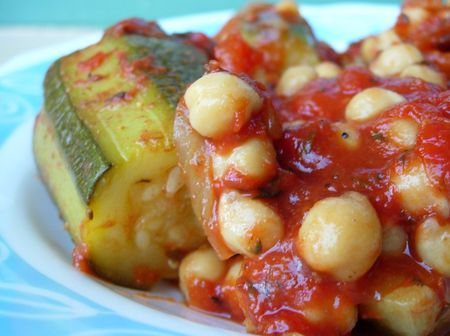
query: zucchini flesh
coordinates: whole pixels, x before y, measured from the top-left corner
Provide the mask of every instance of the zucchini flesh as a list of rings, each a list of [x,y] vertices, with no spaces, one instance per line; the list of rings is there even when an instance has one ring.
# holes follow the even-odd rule
[[[41,177],[50,192],[50,194],[58,205],[62,217],[69,223],[80,223],[85,219],[87,208],[86,202],[82,199],[81,194],[75,186],[75,181],[72,174],[66,167],[66,163],[56,137],[56,132],[52,122],[51,124],[45,109],[37,117],[35,125],[33,138],[35,158],[39,164],[40,168]],[[68,225],[68,229],[72,238],[76,242],[80,242],[80,231],[77,225]],[[64,192],[59,191],[64,190]]]
[[[177,158],[172,139],[175,106],[186,86],[202,75],[207,58],[204,52],[176,38],[160,34],[128,34],[106,34],[99,43],[62,58],[49,69],[45,82],[45,108],[37,120],[34,136],[34,150],[37,164],[50,193],[60,209],[75,244],[85,244],[89,265],[97,274],[118,284],[139,288],[150,288],[158,278],[173,278],[177,276],[177,264],[181,257],[204,242],[203,232],[192,211],[186,188],[180,184],[176,190],[170,187],[177,164]]]

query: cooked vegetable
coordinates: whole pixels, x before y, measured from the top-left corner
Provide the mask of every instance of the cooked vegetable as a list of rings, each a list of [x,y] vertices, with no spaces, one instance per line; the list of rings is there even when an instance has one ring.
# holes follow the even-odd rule
[[[235,95],[216,95],[214,113],[204,106],[212,106],[210,86],[200,85],[209,74],[195,82],[195,105],[188,101],[189,88],[178,106],[175,122],[175,141],[196,210],[211,246],[226,266],[212,278],[205,279],[204,274],[180,272],[180,283],[189,304],[201,309],[231,316],[235,320],[244,321],[248,331],[256,334],[348,335],[359,328],[357,319],[371,321],[387,332],[401,335],[424,336],[441,329],[448,333],[448,316],[443,315],[448,307],[448,265],[447,261],[449,204],[448,189],[440,180],[448,176],[447,153],[450,140],[447,136],[447,109],[449,93],[439,86],[408,78],[381,78],[364,69],[354,67],[342,70],[336,79],[316,78],[292,95],[275,95],[278,105],[271,105],[275,93],[246,76],[234,74],[215,67],[213,62],[214,87],[225,86],[231,75],[243,81],[263,99],[256,109],[248,96],[237,110]],[[191,117],[192,110],[201,114],[205,125],[214,125],[216,105],[235,121],[219,124],[223,129],[212,138],[198,131]],[[226,279],[236,259],[241,260],[242,265],[233,281]],[[275,126],[280,118],[286,120],[280,135]],[[185,259],[182,263],[190,264],[192,259]],[[282,115],[276,109],[286,108]]]
[[[428,335],[435,328],[438,315],[441,310],[442,304],[434,291],[429,287],[422,285],[411,285],[397,288],[377,302],[376,300],[362,307],[363,313],[375,316],[379,323],[401,336],[421,336]]]
[[[450,13],[450,6],[445,2],[438,0],[405,0],[401,12],[392,28],[373,36],[368,37],[351,45],[349,49],[341,56],[341,60],[344,64],[348,64],[369,66],[372,71],[379,76],[388,77],[410,77],[419,78],[426,82],[433,83],[445,87],[450,74],[450,63],[448,38],[450,31],[449,17]]]
[[[184,295],[188,296],[189,291],[188,287],[189,283],[192,279],[200,279],[203,281],[216,281],[224,275],[226,269],[224,262],[219,259],[213,249],[208,247],[201,247],[201,248],[191,253],[184,258],[180,266],[179,272],[180,274],[180,288]]]
[[[254,256],[259,254],[263,251],[267,250],[277,243],[283,236],[284,232],[284,228],[282,220],[278,214],[262,202],[242,195],[235,191],[223,192],[218,203],[217,216],[221,235],[227,247],[232,251],[241,255]]]
[[[366,121],[379,115],[386,110],[405,101],[405,99],[399,94],[393,91],[375,87],[371,87],[360,92],[351,99],[345,110],[345,115],[347,120],[355,122],[359,122]]]
[[[435,218],[429,218],[419,225],[416,232],[415,243],[417,252],[420,258],[438,272],[449,278],[450,276],[450,222],[441,223]]]
[[[266,335],[371,335],[390,333],[407,336],[448,335],[450,318],[450,163],[450,92],[445,89],[449,72],[448,38],[450,10],[437,0],[407,0],[395,28],[355,44],[341,57],[316,39],[292,0],[286,0],[277,5],[253,4],[229,20],[213,41],[200,34],[168,36],[155,24],[129,20],[109,29],[100,43],[55,62],[46,77],[46,106],[36,122],[35,151],[42,175],[61,210],[76,244],[74,262],[118,283],[148,289],[158,278],[174,278],[178,269],[180,288],[189,305],[243,322],[249,332]],[[202,77],[202,65],[211,58]],[[363,325],[373,325],[368,334]],[[174,108],[178,101],[173,128]]]
[[[290,67],[284,71],[280,79],[277,84],[276,88],[276,92],[278,95],[291,96],[297,92],[303,87],[313,80],[318,76],[316,71],[313,67],[306,65],[299,65]]]
[[[342,70],[337,64],[332,62],[326,61],[324,61],[315,66],[315,69],[318,76],[324,78],[334,78],[341,74]]]
[[[193,214],[179,169],[172,139],[174,108],[186,86],[202,74],[207,57],[203,51],[189,43],[188,38],[167,36],[156,24],[137,20],[127,20],[109,29],[99,43],[60,59],[51,66],[45,80],[45,108],[37,120],[34,138],[34,151],[41,174],[68,225],[68,229],[75,243],[86,247],[88,263],[96,273],[116,283],[133,287],[148,288],[160,277],[171,278],[176,277],[179,258],[203,242],[203,233]]]
[[[382,51],[378,57],[371,63],[370,68],[372,72],[379,76],[383,76],[385,77],[394,75],[399,74],[408,67],[412,65],[417,64],[423,61],[423,57],[420,51],[414,46],[411,44],[401,43],[390,47]]]
[[[191,195],[194,211],[202,223],[210,243],[222,259],[226,259],[237,253],[256,255],[272,247],[283,234],[283,225],[279,216],[262,202],[244,196],[237,192],[213,192],[216,184],[239,190],[252,190],[274,178],[277,171],[276,159],[271,137],[277,124],[273,118],[273,110],[271,104],[263,99],[265,92],[261,92],[254,82],[247,83],[236,75],[223,71],[207,74],[192,84],[179,104],[175,121],[175,142],[179,155],[180,165],[184,171]],[[253,137],[247,135],[239,136],[240,132],[245,132],[249,119],[258,118],[258,123],[254,126],[261,131]],[[226,127],[225,132],[202,132],[201,125]],[[192,112],[202,115],[202,124],[193,123]],[[223,150],[214,146],[227,138],[231,146],[223,146]],[[217,125],[218,115],[228,114],[226,124],[222,115],[222,122]],[[224,88],[225,94],[221,95],[211,88]],[[231,88],[229,82],[240,84]]]
[[[276,6],[267,4],[253,4],[241,11],[229,21],[225,25],[215,38],[217,44],[214,55],[223,69],[239,74],[244,73],[265,84],[272,85],[276,83],[283,72],[289,67],[302,64],[313,65],[318,63],[325,46],[317,41],[307,22],[302,18],[294,1],[284,1]]]
[[[348,192],[338,197],[331,197],[325,198],[315,203],[305,216],[299,231],[296,243],[298,252],[312,269],[330,274],[336,279],[342,281],[351,281],[360,278],[373,266],[381,251],[381,225],[376,211],[366,197],[356,192]]]
[[[219,138],[227,134],[231,128],[240,128],[251,116],[253,110],[261,108],[262,100],[254,90],[242,80],[237,77],[224,72],[217,72],[206,75],[195,82],[187,89],[184,97],[186,104],[190,110],[189,120],[195,130],[202,135],[209,138]]]

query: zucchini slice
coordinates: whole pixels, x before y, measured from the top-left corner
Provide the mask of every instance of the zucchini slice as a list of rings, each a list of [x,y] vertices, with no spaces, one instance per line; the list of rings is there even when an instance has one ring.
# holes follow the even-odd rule
[[[207,53],[179,37],[165,35],[155,23],[134,19],[122,22],[108,30],[100,42],[58,60],[49,69],[44,83],[45,107],[37,119],[34,134],[34,151],[37,164],[44,181],[58,206],[76,245],[81,246],[87,251],[86,258],[95,273],[118,284],[138,288],[149,288],[160,278],[173,278],[177,276],[178,261],[184,254],[200,245],[204,240],[202,229],[196,220],[179,170],[172,136],[175,107],[186,86],[202,75]]]

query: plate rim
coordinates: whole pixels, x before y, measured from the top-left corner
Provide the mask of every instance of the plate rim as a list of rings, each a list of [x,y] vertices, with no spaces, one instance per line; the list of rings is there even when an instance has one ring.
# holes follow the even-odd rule
[[[69,41],[55,43],[45,47],[32,49],[18,54],[9,59],[0,65],[0,77],[8,75],[18,71],[21,71],[33,66],[59,56],[63,54],[71,52],[88,45],[97,42],[101,36],[104,28],[98,28],[98,31],[84,34],[79,37]],[[216,23],[217,18],[224,20],[232,15],[236,11],[232,9],[214,11],[163,18],[156,21],[169,32],[175,32],[188,23],[196,22],[196,25],[204,25]],[[399,6],[396,4],[388,4],[384,3],[380,4],[366,2],[362,1],[345,1],[336,3],[304,4],[297,5],[301,12],[307,12],[318,8],[328,11],[333,11],[337,8],[343,8],[350,11],[359,12],[370,9],[371,10],[380,12],[398,10]]]

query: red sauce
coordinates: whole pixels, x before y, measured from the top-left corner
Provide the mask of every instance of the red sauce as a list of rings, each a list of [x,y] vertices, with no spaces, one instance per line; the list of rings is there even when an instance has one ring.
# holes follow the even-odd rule
[[[430,287],[444,303],[450,289],[448,279],[421,261],[415,250],[415,234],[417,226],[427,218],[438,215],[434,209],[424,209],[419,213],[408,212],[404,207],[393,181],[394,176],[402,172],[409,163],[422,164],[435,189],[450,198],[450,93],[440,86],[413,78],[382,78],[361,67],[349,67],[335,79],[316,79],[291,97],[278,97],[271,91],[283,68],[283,49],[280,32],[272,27],[267,28],[265,38],[256,48],[245,35],[259,30],[261,22],[280,14],[269,6],[257,6],[229,21],[216,38],[215,56],[218,62],[211,70],[227,70],[242,76],[265,100],[265,105],[244,125],[238,121],[233,133],[217,140],[205,139],[203,143],[206,158],[216,154],[227,155],[238,145],[250,138],[261,138],[273,142],[277,155],[277,163],[270,180],[261,186],[261,181],[251,180],[230,169],[220,181],[214,180],[211,166],[206,174],[214,196],[214,207],[205,227],[206,234],[219,256],[225,259],[233,254],[225,244],[218,227],[217,212],[218,199],[224,190],[236,189],[243,194],[257,199],[274,209],[284,222],[284,236],[277,244],[253,257],[243,257],[243,270],[236,284],[229,286],[224,278],[214,282],[192,280],[189,284],[189,304],[201,309],[231,316],[236,320],[244,319],[249,331],[260,334],[279,334],[294,332],[316,336],[349,334],[357,320],[356,307],[381,299],[396,288],[418,284]],[[295,240],[304,217],[316,202],[327,197],[339,196],[348,191],[356,191],[366,196],[375,209],[382,225],[400,226],[407,234],[406,248],[396,254],[382,253],[366,274],[354,281],[343,282],[333,279],[330,275],[314,271],[303,261],[296,248]],[[450,64],[450,21],[449,9],[443,9],[440,1],[408,1],[408,4],[424,5],[433,15],[418,26],[414,26],[402,15],[394,28],[403,40],[418,45],[427,60],[449,76]],[[375,118],[365,122],[351,124],[360,138],[357,146],[347,145],[354,135],[339,124],[345,122],[345,108],[354,95],[370,87],[378,87],[394,91],[404,97],[406,101],[388,109]],[[401,118],[408,118],[418,124],[417,144],[411,149],[404,149],[389,139],[390,124]],[[268,89],[253,84],[246,76],[255,77],[262,68],[265,72]],[[358,42],[342,58],[356,59],[361,47]],[[318,52],[322,59],[338,60],[337,56],[326,48]],[[361,309],[359,318],[376,320],[381,317]],[[281,133],[276,125],[279,120],[285,128]],[[181,108],[186,117],[188,112],[182,102]]]
[[[423,160],[427,168],[427,172],[436,187],[445,192],[447,197],[450,198],[450,150],[449,146],[450,142],[450,119],[429,120],[421,129],[418,135],[418,142],[416,148],[416,152]],[[450,94],[447,92],[447,103],[450,103]],[[448,114],[450,110],[446,107],[445,112]]]
[[[102,65],[106,58],[107,59],[111,54],[111,52],[107,53],[100,51],[95,54],[86,60],[79,63],[78,62],[78,67],[81,71],[85,71],[90,73],[94,70],[95,70]]]
[[[224,34],[224,36],[218,43],[215,49],[215,57],[220,63],[223,68],[232,72],[252,75],[256,70],[257,65],[262,63],[263,57],[262,53],[256,50],[254,50],[245,42],[240,33],[237,33],[231,34]],[[225,26],[224,29],[230,29]],[[229,23],[230,26],[233,23]]]
[[[124,35],[129,35],[133,34],[145,36],[150,37],[165,37],[167,36],[155,21],[146,21],[142,19],[136,18],[132,18],[130,19],[124,20],[107,29],[104,36],[120,37]]]
[[[224,280],[220,284],[216,282],[191,277],[187,282],[189,297],[188,301],[190,305],[205,312],[212,313],[218,316],[239,321],[244,320],[244,316],[239,304],[239,295],[236,283],[228,283]],[[231,265],[231,262],[235,260],[233,257],[227,265]]]
[[[407,10],[414,6],[414,10],[424,10],[427,16],[418,22],[412,20],[404,13],[399,15],[393,29],[400,38],[403,43],[410,43],[416,46],[421,52],[426,64],[437,70],[449,80],[450,76],[450,7],[446,5],[440,0],[409,0],[404,1],[403,8]],[[340,59],[343,64],[354,64],[359,65],[367,63],[362,59],[361,50],[363,40],[351,44],[347,50],[340,55]]]
[[[158,281],[160,277],[159,273],[153,270],[146,266],[142,265],[143,266],[139,266],[135,267],[133,275],[134,277],[133,283],[137,288],[141,288],[146,289],[150,288]]]
[[[280,116],[282,122],[294,120],[306,120],[325,119],[335,121],[343,120],[346,106],[352,97],[357,93],[369,87],[380,87],[400,93],[408,100],[414,100],[427,97],[431,94],[437,94],[444,90],[437,85],[431,84],[419,79],[409,78],[382,78],[374,76],[368,69],[357,67],[351,67],[345,70],[337,79],[320,79],[313,81],[291,98],[275,98],[275,105]]]
[[[449,114],[450,94],[439,86],[427,83],[419,79],[405,78],[378,78],[365,69],[353,67],[347,69],[336,79],[318,79],[306,86],[291,98],[274,97],[277,115],[283,122],[303,121],[285,128],[280,138],[268,134],[265,114],[272,109],[268,92],[259,91],[266,99],[266,106],[240,132],[215,141],[206,140],[211,151],[218,153],[226,153],[249,137],[264,137],[274,142],[279,165],[276,177],[263,187],[254,189],[258,183],[248,184],[238,175],[228,174],[224,180],[213,185],[216,196],[225,188],[236,188],[265,202],[280,214],[285,224],[285,236],[278,244],[254,258],[244,258],[244,269],[234,289],[230,289],[220,281],[214,284],[192,283],[191,304],[204,310],[229,314],[239,321],[244,315],[249,331],[265,334],[280,334],[288,332],[298,332],[308,335],[341,335],[348,331],[357,306],[381,298],[396,288],[416,284],[424,284],[430,287],[443,299],[448,286],[444,278],[419,260],[413,248],[415,229],[422,220],[436,214],[430,209],[418,215],[403,210],[391,178],[409,162],[422,162],[437,187],[449,196],[450,156],[450,129]],[[296,250],[294,241],[305,213],[318,201],[327,197],[340,195],[347,191],[356,191],[367,196],[376,210],[381,223],[401,226],[409,236],[407,247],[400,255],[381,255],[369,271],[359,280],[347,282],[334,281],[329,275],[314,272],[304,263]],[[335,123],[345,121],[345,106],[356,93],[374,85],[400,93],[407,101],[383,112],[380,116],[364,123],[353,125],[359,133],[360,143],[356,148],[346,146],[350,134],[346,134]],[[413,150],[404,150],[388,140],[387,130],[389,123],[400,118],[410,118],[419,124],[417,144]],[[224,247],[217,226],[217,220],[214,216],[210,221],[213,245],[219,250]],[[364,312],[363,318],[378,319]]]
[[[448,80],[450,76],[450,8],[441,2],[443,1],[431,0],[425,1],[406,1],[403,7],[414,6],[425,9],[429,14],[427,18],[419,23],[415,23],[409,20],[407,16],[403,14],[399,16],[395,26],[395,30],[402,40],[412,43],[418,47],[424,54],[425,59],[430,63],[433,64],[446,75]]]
[[[315,335],[336,335],[340,325],[335,321],[342,319],[348,306],[352,301],[351,297],[339,288],[339,284],[331,281],[320,279],[307,267],[295,253],[295,249],[291,239],[286,239],[259,258],[251,259],[247,261],[242,275],[238,282],[239,290],[243,298],[241,303],[245,308],[248,317],[254,326],[256,332],[267,334],[278,334],[291,331]],[[314,325],[309,323],[305,316],[309,312],[313,314],[320,314],[322,321]],[[322,314],[330,316],[324,320]]]
[[[190,33],[182,34],[181,36],[183,42],[189,45],[191,45],[199,49],[204,51],[209,57],[207,58],[213,58],[213,55],[214,41],[206,35],[202,33],[196,32],[192,32]]]
[[[245,74],[263,81],[267,84],[274,84],[280,76],[282,71],[289,65],[288,58],[289,47],[295,42],[297,48],[304,48],[303,52],[314,57],[322,56],[327,59],[336,58],[336,54],[325,44],[321,42],[318,55],[311,47],[316,41],[308,24],[294,11],[279,11],[272,5],[256,4],[251,6],[245,11],[232,18],[221,30],[215,38],[216,44],[214,55],[222,68],[237,74]]]
[[[78,244],[80,245],[76,245],[72,252],[72,265],[80,271],[87,274],[92,275],[94,275],[94,272],[92,270],[89,262],[88,249],[86,244]]]
[[[189,304],[199,309],[212,313],[219,315],[224,315],[225,317],[229,317],[225,306],[223,300],[220,285],[210,281],[193,278],[188,281],[188,290],[190,298]]]

